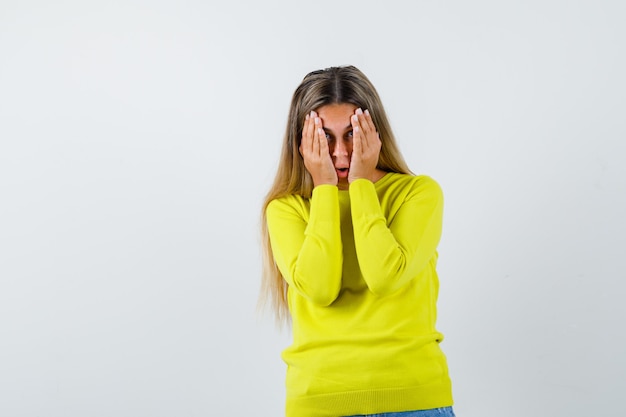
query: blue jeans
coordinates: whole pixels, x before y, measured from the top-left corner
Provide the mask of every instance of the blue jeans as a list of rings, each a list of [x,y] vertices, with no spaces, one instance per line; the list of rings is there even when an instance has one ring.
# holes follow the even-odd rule
[[[397,412],[377,414],[364,415],[346,416],[349,417],[455,417],[452,407],[446,407],[442,408],[439,408],[427,410],[422,410],[401,412]]]

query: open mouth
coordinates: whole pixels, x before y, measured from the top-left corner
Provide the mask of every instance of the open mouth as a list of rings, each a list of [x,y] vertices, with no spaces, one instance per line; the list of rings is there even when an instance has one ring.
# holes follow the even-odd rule
[[[340,178],[344,178],[348,176],[349,170],[349,168],[336,168],[337,173]]]

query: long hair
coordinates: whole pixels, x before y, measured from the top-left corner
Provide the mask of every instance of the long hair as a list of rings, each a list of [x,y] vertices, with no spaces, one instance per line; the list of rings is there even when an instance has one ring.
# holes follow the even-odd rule
[[[279,324],[289,319],[287,300],[287,284],[275,263],[268,232],[266,217],[266,208],[272,200],[289,195],[298,195],[307,200],[312,196],[313,184],[312,177],[306,169],[299,149],[305,117],[310,112],[326,105],[348,103],[363,109],[368,109],[381,140],[381,148],[377,168],[383,171],[412,174],[399,151],[382,103],[376,89],[366,76],[354,66],[340,66],[314,71],[306,75],[295,91],[292,98],[279,163],[273,184],[266,196],[262,207],[261,224],[261,233],[263,266],[261,292],[259,301],[262,306],[270,301]]]

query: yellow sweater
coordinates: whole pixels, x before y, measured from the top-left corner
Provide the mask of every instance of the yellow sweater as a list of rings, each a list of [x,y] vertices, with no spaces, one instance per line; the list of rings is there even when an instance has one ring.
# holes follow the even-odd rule
[[[287,390],[286,413],[288,417],[328,417],[428,409],[452,405],[451,385],[445,356],[438,346],[444,336],[435,329],[438,286],[436,249],[441,235],[443,200],[440,186],[430,177],[389,173],[375,183],[363,179],[354,181],[346,192],[325,184],[314,189],[311,199],[289,196],[272,201],[267,207],[267,222],[275,261],[289,286],[288,299],[293,328],[293,344],[281,355],[287,366],[286,386]]]

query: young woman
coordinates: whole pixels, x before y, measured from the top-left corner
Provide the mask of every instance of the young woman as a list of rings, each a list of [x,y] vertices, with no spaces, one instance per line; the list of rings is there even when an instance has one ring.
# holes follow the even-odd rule
[[[292,318],[293,344],[281,355],[287,365],[286,416],[291,417],[331,417],[361,415],[396,416],[453,416],[451,386],[445,357],[439,346],[444,336],[435,329],[438,286],[436,249],[441,235],[443,199],[439,185],[430,177],[413,175],[400,154],[377,91],[363,73],[351,66],[313,71],[305,77],[293,96],[277,175],[263,205],[264,295],[271,298],[279,319]]]

